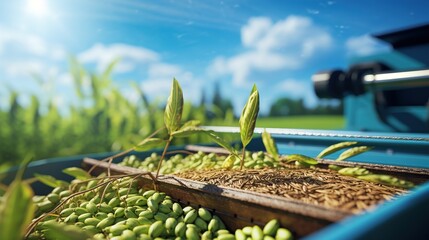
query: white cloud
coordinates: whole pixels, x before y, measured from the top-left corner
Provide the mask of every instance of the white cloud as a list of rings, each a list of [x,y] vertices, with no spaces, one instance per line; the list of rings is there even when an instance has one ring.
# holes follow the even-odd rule
[[[160,63],[151,64],[148,69],[148,78],[141,82],[141,86],[143,90],[153,96],[168,96],[170,90],[173,77],[177,79],[180,83],[185,96],[186,93],[186,100],[196,101],[198,99],[201,86],[201,81],[195,78],[192,72],[187,71],[183,69],[177,65],[165,63],[160,62]]]
[[[389,46],[380,42],[368,35],[360,35],[362,36],[353,37],[349,38],[346,42],[346,46],[348,55],[351,56],[365,56],[373,54],[378,52],[385,51],[389,49]]]
[[[138,47],[124,44],[113,44],[107,46],[103,44],[97,43],[93,47],[86,51],[79,54],[78,59],[83,63],[97,63],[97,69],[100,71],[104,70],[108,65],[116,59],[120,59],[119,64],[115,67],[115,72],[119,73],[134,70],[137,64],[146,64],[158,61],[160,57],[157,53],[151,50],[142,47]]]
[[[241,32],[241,36],[242,42],[245,47],[255,47],[258,42],[260,42],[267,33],[269,29],[272,25],[272,23],[271,19],[264,17],[260,17],[256,18],[253,18],[249,19],[248,24],[242,27]]]
[[[287,79],[280,82],[275,89],[282,92],[282,95],[285,96],[293,98],[303,98],[306,105],[306,106],[311,107],[315,106],[317,104],[318,100],[313,90],[313,86],[307,81],[298,80],[294,79]]]
[[[28,54],[33,56],[42,57],[48,59],[55,60],[59,60],[63,59],[65,55],[62,47],[58,45],[53,45],[47,42],[41,37],[36,35],[9,29],[0,26],[0,55],[6,54],[9,56],[13,54]]]
[[[274,22],[268,17],[257,17],[249,19],[248,23],[241,28],[241,38],[245,51],[234,56],[228,57],[220,56],[215,58],[208,70],[210,75],[217,76],[231,74],[233,78],[233,83],[237,86],[243,85],[251,72],[254,71],[268,72],[285,69],[297,69],[303,66],[304,63],[318,52],[329,48],[332,44],[332,38],[328,32],[313,23],[310,18],[298,16],[290,16],[282,20]]]

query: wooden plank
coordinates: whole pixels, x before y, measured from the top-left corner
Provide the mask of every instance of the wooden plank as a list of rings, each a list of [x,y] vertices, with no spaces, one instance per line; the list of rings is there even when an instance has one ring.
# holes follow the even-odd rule
[[[203,206],[214,211],[218,216],[222,218],[229,229],[235,229],[254,224],[262,225],[274,218],[278,219],[282,225],[288,228],[298,237],[303,237],[321,229],[332,223],[340,220],[352,214],[351,213],[304,203],[294,200],[287,199],[280,197],[218,186],[167,175],[161,176],[158,180],[158,190],[166,193],[176,200],[185,204],[197,207]],[[111,174],[128,174],[143,173],[139,169],[111,164],[91,159],[86,158],[83,162],[85,168],[96,166],[95,173],[105,172],[110,167]],[[143,188],[153,189],[153,182],[151,178],[145,175],[138,179]]]

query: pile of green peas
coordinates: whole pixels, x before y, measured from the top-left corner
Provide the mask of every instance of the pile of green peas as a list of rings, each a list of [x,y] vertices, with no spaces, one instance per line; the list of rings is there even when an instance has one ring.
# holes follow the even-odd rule
[[[247,227],[231,232],[227,230],[222,220],[207,209],[201,207],[183,206],[164,193],[153,190],[146,190],[138,187],[137,182],[129,177],[124,177],[113,181],[102,187],[94,188],[103,178],[93,179],[89,181],[72,180],[72,185],[67,188],[56,187],[50,194],[42,197],[38,196],[34,198],[37,206],[37,216],[50,211],[61,202],[61,207],[38,223],[33,232],[29,235],[28,239],[49,239],[45,233],[49,230],[49,226],[54,223],[60,223],[67,226],[71,225],[76,226],[91,235],[93,239],[113,239],[117,240],[142,239],[272,239],[292,239],[292,234],[286,228],[280,228],[277,220],[270,221],[262,230],[259,226]],[[70,195],[77,192],[83,192],[70,199]],[[86,188],[95,190],[85,192]]]

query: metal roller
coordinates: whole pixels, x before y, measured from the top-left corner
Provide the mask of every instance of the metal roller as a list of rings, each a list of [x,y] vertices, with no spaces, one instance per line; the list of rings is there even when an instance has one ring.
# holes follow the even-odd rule
[[[328,71],[324,71],[314,74],[312,77],[316,94],[319,98],[341,98],[347,94],[359,95],[369,91],[376,91],[395,90],[419,87],[429,87],[429,69],[425,69],[409,71],[385,72],[387,71],[381,71],[387,69],[384,65],[376,64],[363,66],[361,65],[352,67],[347,73],[339,69]]]

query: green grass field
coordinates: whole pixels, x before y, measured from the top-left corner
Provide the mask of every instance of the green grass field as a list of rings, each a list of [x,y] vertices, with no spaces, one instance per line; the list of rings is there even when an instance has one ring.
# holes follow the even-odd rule
[[[344,116],[336,115],[314,115],[312,116],[299,116],[277,117],[262,117],[257,119],[256,127],[277,128],[291,128],[314,129],[340,129],[344,128],[345,124],[345,120]]]

